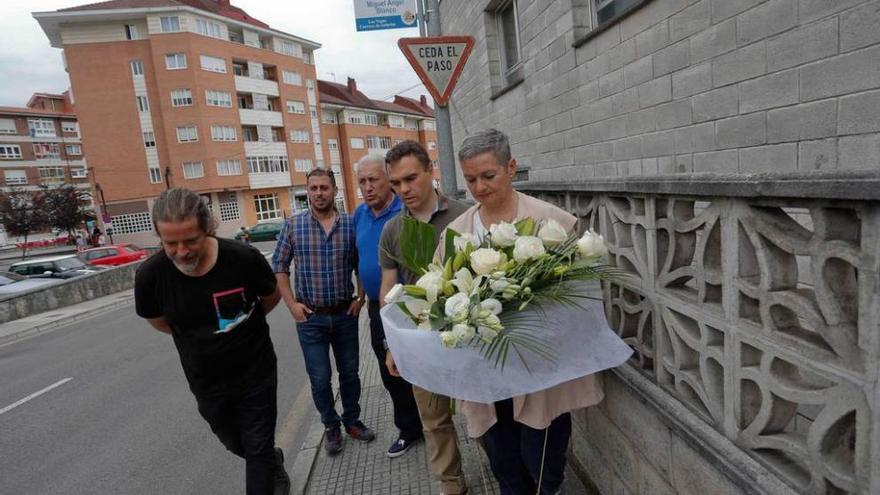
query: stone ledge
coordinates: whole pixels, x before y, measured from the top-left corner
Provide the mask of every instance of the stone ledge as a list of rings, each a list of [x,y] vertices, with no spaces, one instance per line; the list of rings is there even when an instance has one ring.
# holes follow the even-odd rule
[[[810,199],[835,199],[859,201],[880,201],[880,172],[862,171],[860,172],[802,173],[722,174],[706,173],[598,179],[568,182],[520,182],[517,189],[523,192],[556,192],[662,194],[674,195],[754,198],[763,197]]]

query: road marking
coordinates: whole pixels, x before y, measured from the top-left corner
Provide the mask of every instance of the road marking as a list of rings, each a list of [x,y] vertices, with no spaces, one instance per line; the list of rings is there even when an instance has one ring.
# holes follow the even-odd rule
[[[0,410],[0,415],[1,415],[19,406],[68,382],[72,380],[72,377],[68,377],[57,382],[22,399]]]
[[[300,390],[281,428],[276,436],[276,445],[281,448],[289,451],[293,437],[311,410],[310,406],[311,400],[310,387],[308,381]],[[296,446],[296,451],[300,448]]]

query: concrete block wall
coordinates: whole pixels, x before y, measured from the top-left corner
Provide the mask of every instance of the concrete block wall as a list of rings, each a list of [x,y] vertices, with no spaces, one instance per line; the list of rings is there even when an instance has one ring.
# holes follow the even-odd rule
[[[530,169],[530,181],[568,181],[594,178],[701,172],[737,173],[792,172],[880,169],[880,11],[880,0],[652,0],[577,47],[573,46],[584,31],[579,25],[585,2],[574,0],[517,0],[524,80],[499,96],[498,77],[490,78],[490,70],[497,72],[497,40],[487,29],[492,17],[484,9],[499,2],[447,0],[440,5],[444,34],[467,34],[476,37],[476,45],[451,100],[454,142],[458,145],[468,132],[492,126],[509,133],[518,163]]]

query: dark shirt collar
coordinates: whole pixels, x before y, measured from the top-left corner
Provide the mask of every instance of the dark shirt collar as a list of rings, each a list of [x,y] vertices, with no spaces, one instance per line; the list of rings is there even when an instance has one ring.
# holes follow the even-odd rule
[[[431,220],[437,213],[446,211],[449,207],[449,203],[448,198],[444,195],[438,190],[434,188],[434,193],[437,195],[438,199],[437,205],[435,211],[431,215]],[[411,212],[406,206],[402,206],[402,211],[405,216],[412,216]]]

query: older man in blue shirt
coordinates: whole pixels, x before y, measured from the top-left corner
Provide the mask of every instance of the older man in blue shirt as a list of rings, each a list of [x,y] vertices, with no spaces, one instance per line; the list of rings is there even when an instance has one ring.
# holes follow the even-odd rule
[[[380,316],[379,290],[381,283],[381,268],[378,261],[379,242],[384,225],[401,211],[402,202],[392,191],[385,168],[385,158],[381,155],[367,155],[357,162],[356,169],[359,187],[365,202],[355,210],[354,219],[358,257],[358,272],[369,302],[368,307],[370,322],[372,348],[378,360],[381,379],[392,400],[395,426],[400,430],[399,436],[388,449],[387,455],[393,458],[404,454],[412,444],[423,437],[422,426],[411,385],[402,378],[391,375],[385,365],[386,353],[384,330]]]

